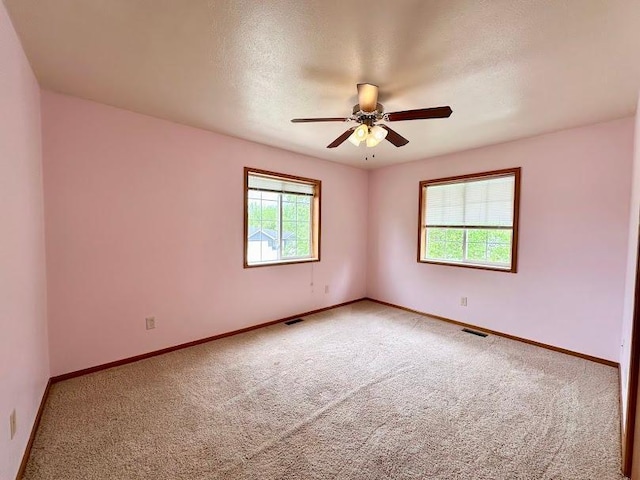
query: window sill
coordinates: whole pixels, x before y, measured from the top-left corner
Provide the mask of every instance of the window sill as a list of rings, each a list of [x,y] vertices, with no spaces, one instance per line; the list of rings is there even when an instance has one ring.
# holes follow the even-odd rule
[[[243,268],[250,268],[272,266],[287,265],[309,263],[321,261],[319,258],[303,258],[305,259],[286,260],[278,261],[274,261],[255,263],[245,263]]]
[[[419,263],[449,266],[468,268],[474,269],[487,270],[508,273],[518,273],[515,265],[503,267],[469,263],[465,263],[451,262],[419,259],[418,261]]]

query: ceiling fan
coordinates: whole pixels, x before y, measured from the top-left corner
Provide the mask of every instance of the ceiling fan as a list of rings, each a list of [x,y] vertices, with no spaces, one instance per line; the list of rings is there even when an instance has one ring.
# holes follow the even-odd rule
[[[348,117],[306,118],[295,118],[290,121],[294,123],[325,122],[346,122],[353,121],[359,124],[349,129],[327,146],[327,148],[334,148],[340,145],[347,139],[357,147],[364,141],[367,147],[374,147],[385,139],[397,147],[405,146],[409,141],[385,124],[377,123],[382,121],[387,122],[439,118],[448,118],[452,113],[452,109],[448,106],[419,109],[385,113],[383,105],[378,103],[378,86],[366,83],[361,83],[357,85],[358,95],[358,103],[353,108],[352,115]]]

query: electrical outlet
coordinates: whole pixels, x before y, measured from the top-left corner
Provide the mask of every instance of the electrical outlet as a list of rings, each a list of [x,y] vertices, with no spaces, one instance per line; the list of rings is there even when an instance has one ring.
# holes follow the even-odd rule
[[[16,411],[14,408],[12,412],[11,412],[9,421],[10,423],[10,439],[13,440],[17,430],[16,415]]]
[[[329,292],[329,285],[325,285],[325,294],[328,294]]]
[[[460,305],[466,307],[467,305],[467,297],[461,297]]]
[[[145,319],[146,323],[146,330],[155,329],[155,317],[148,317]]]

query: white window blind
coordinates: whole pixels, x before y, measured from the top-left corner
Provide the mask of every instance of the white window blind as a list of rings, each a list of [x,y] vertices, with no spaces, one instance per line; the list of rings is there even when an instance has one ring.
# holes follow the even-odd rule
[[[253,174],[248,174],[248,188],[252,190],[273,192],[314,196],[315,185],[297,181],[289,181],[285,179]]]
[[[515,185],[515,175],[466,181],[457,183],[426,186],[426,211],[425,226],[430,227],[436,226],[455,227],[513,227],[513,216]]]

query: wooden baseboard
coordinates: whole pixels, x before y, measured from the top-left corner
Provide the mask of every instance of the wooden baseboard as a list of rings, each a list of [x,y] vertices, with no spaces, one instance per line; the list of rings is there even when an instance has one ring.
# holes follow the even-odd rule
[[[24,475],[31,451],[32,447],[41,419],[46,401],[48,397],[51,386],[53,382],[50,378],[46,385],[31,431],[30,435],[16,478],[16,480],[21,480]]]
[[[344,306],[364,300],[364,298],[353,300],[290,316],[233,331],[204,338],[135,356],[91,367],[84,369],[63,374],[51,378],[51,382],[54,383],[103,370],[131,363],[170,352],[190,347],[227,337],[266,327],[287,321],[296,318],[314,314]]]
[[[296,318],[306,316],[366,300],[390,307],[395,308],[420,315],[437,319],[449,323],[509,339],[548,349],[554,351],[574,356],[609,366],[619,368],[619,364],[615,362],[519,337],[440,316],[427,313],[368,297],[358,299],[314,310],[221,334],[193,341],[100,365],[68,373],[50,378],[46,386],[17,475],[16,480],[22,480],[27,465],[33,443],[39,426],[46,401],[52,384],[61,381],[114,367],[123,365],[166,353],[258,329],[284,322]]]
[[[626,426],[623,421],[623,415],[622,392],[622,385],[623,381],[622,376],[622,370],[620,367],[618,376],[619,406],[620,430],[621,451],[622,463],[623,466],[622,471],[623,475],[628,476],[630,475],[630,472],[625,472],[624,467],[626,455]]]
[[[427,313],[390,303],[367,297],[366,300],[413,313],[437,319],[449,323],[479,331],[489,334],[529,344],[591,361],[613,367],[619,368],[619,363],[600,358],[554,346],[519,337],[470,324],[444,317]]]

